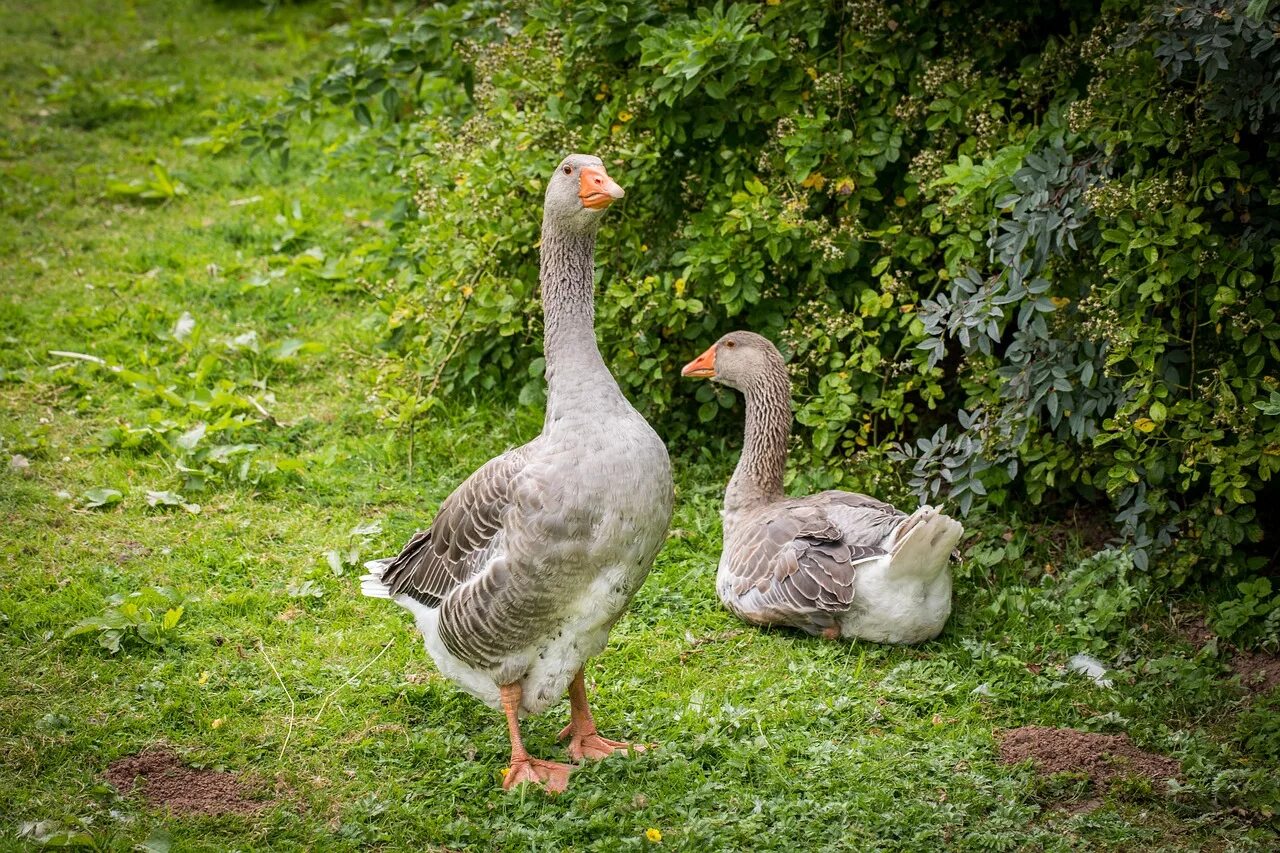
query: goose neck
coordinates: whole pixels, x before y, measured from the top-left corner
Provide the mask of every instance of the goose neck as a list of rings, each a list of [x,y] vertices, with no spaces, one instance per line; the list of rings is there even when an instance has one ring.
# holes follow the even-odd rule
[[[544,314],[544,341],[549,415],[564,406],[572,406],[582,396],[593,392],[602,382],[607,386],[616,386],[603,361],[597,345],[594,326],[594,265],[595,235],[561,231],[544,226],[541,248],[540,281]]]
[[[744,390],[746,417],[743,449],[737,466],[726,493],[725,509],[727,513],[779,500],[784,496],[783,485],[787,456],[787,447],[792,419],[789,378],[785,366],[777,365],[761,373]]]

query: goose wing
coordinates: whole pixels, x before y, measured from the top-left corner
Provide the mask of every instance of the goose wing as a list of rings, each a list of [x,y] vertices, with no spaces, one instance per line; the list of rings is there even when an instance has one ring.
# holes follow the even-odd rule
[[[876,544],[853,541],[829,514],[827,507],[811,499],[785,501],[768,507],[754,520],[741,526],[736,534],[729,566],[733,590],[743,604],[768,616],[769,621],[784,621],[784,615],[845,611],[853,601],[855,568],[858,563],[884,556],[886,551]]]
[[[871,546],[888,550],[893,537],[910,516],[893,506],[862,494],[839,491],[825,491],[805,500],[824,509],[826,516],[839,527],[845,542],[855,546]]]
[[[407,594],[430,607],[437,607],[452,590],[464,583],[485,566],[495,546],[500,542],[505,518],[511,505],[512,485],[527,463],[528,444],[494,458],[477,470],[442,503],[430,527],[412,537],[397,557],[393,558],[382,573],[382,580],[392,595]]]

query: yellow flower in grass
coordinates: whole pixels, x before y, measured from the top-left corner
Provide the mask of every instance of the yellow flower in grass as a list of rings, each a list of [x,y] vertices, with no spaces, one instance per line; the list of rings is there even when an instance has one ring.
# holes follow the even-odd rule
[[[210,671],[203,671],[197,679],[197,683],[200,685],[206,685],[210,677]]]
[[[651,826],[645,832],[645,837],[650,843],[658,844],[662,842],[662,834],[660,830]]]

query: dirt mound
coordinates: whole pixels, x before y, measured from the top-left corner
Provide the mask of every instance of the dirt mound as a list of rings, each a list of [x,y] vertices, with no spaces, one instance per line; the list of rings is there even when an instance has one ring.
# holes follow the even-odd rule
[[[247,788],[234,773],[196,769],[185,764],[168,748],[157,747],[112,761],[106,772],[106,779],[123,794],[129,794],[140,782],[141,794],[151,806],[167,808],[176,813],[212,815],[235,814],[253,814],[268,806],[271,802],[249,799]]]
[[[1085,774],[1098,790],[1105,789],[1110,782],[1120,777],[1141,776],[1156,781],[1177,777],[1179,773],[1179,763],[1173,759],[1142,750],[1133,745],[1127,735],[1106,735],[1061,728],[1026,726],[1004,731],[999,747],[1002,764],[1017,764],[1030,758],[1039,774],[1044,775],[1066,772]]]
[[[1261,652],[1240,652],[1233,657],[1229,664],[1233,672],[1239,675],[1242,686],[1254,693],[1265,693],[1280,685],[1280,656]]]

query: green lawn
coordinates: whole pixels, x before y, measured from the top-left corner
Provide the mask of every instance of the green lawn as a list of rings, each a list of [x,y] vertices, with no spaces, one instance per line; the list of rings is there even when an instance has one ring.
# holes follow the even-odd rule
[[[1157,600],[1093,562],[1071,598],[1052,591],[1087,552],[1075,528],[996,518],[976,525],[957,571],[955,616],[940,640],[915,649],[826,643],[788,632],[748,631],[718,606],[712,585],[719,544],[718,496],[732,460],[692,466],[677,453],[677,518],[653,573],[588,674],[596,714],[606,735],[659,743],[654,751],[581,769],[557,799],[530,789],[505,796],[498,785],[509,752],[502,719],[437,676],[403,610],[359,596],[356,561],[393,552],[465,475],[490,456],[537,433],[540,411],[453,398],[408,434],[380,425],[368,397],[382,359],[377,252],[396,240],[389,215],[400,178],[372,168],[372,138],[335,119],[301,142],[288,172],[219,146],[218,126],[325,57],[326,4],[289,5],[269,16],[255,3],[188,1],[0,3],[0,59],[5,91],[0,138],[0,514],[0,631],[0,849],[73,837],[104,849],[355,849],[536,849],[847,850],[1274,849],[1280,698],[1247,692],[1229,672],[1226,647],[1197,650],[1174,631],[1175,614],[1194,605]],[[1178,790],[1129,778],[1103,792],[1070,775],[1040,780],[1029,766],[999,763],[998,732],[1027,723],[1130,735],[1137,745],[1180,761]],[[236,771],[267,803],[253,815],[176,816],[119,793],[103,779],[110,762],[162,743],[197,767]],[[82,620],[141,603],[142,629],[65,635]],[[554,758],[568,706],[525,724],[530,750]],[[1117,667],[1111,690],[1062,670],[1068,656],[1085,649]]]

